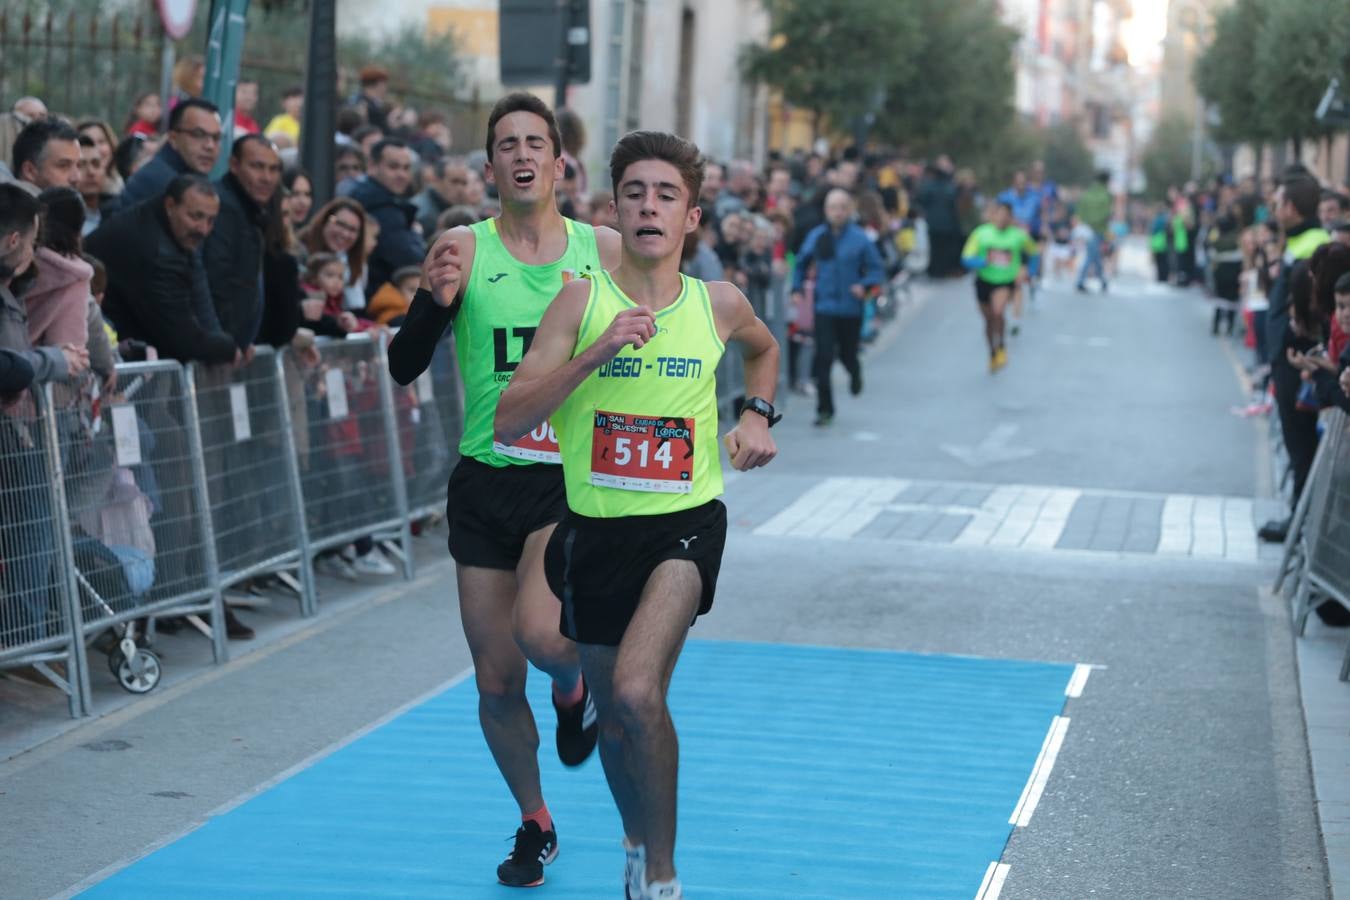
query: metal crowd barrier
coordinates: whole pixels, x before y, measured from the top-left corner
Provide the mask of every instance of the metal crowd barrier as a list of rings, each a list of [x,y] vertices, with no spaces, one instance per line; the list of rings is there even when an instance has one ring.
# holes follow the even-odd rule
[[[1285,590],[1294,595],[1294,612],[1298,635],[1303,636],[1309,614],[1323,602],[1334,601],[1350,610],[1350,418],[1338,409],[1330,412],[1324,421],[1325,429],[1304,490],[1296,507],[1287,536],[1276,591]],[[1341,681],[1350,680],[1350,649],[1348,645],[1340,673]]]
[[[394,393],[407,392],[408,402],[394,404],[399,416],[400,445],[405,458],[411,459],[407,490],[410,516],[415,519],[443,513],[446,507],[447,495],[446,490],[450,474],[459,459],[458,447],[463,425],[463,404],[462,385],[458,376],[453,338],[448,336],[438,344],[429,368],[409,387],[393,386]]]
[[[406,420],[417,407],[416,396],[401,390],[396,398],[388,369],[385,341],[362,334],[339,340],[318,340],[319,363],[305,368],[297,384],[303,398],[305,425],[296,429],[305,433],[306,449],[300,456],[299,493],[303,498],[308,553],[331,551],[363,538],[394,542],[407,579],[413,576],[407,481],[412,462],[412,453],[405,454],[400,441],[396,401]]]
[[[65,568],[69,595],[78,598],[81,645],[112,628],[117,638],[108,651],[109,668],[124,688],[138,694],[153,689],[161,676],[158,656],[137,641],[135,620],[164,615],[206,617],[215,661],[227,660],[216,553],[197,418],[186,371],[174,361],[119,365],[116,393],[97,399],[87,411],[83,402],[54,407],[69,545]],[[48,397],[70,393],[57,385],[47,385]],[[88,670],[83,670],[82,687],[88,697]]]
[[[305,518],[302,511],[296,437],[286,385],[286,367],[281,354],[261,347],[251,362],[243,367],[191,365],[189,374],[196,396],[202,448],[221,585],[228,587],[265,574],[278,574],[299,596],[301,613],[312,616],[316,605]]]
[[[45,679],[66,694],[72,718],[86,714],[87,693],[79,687],[78,673],[84,670],[83,645],[72,626],[79,614],[71,593],[62,588],[69,529],[65,520],[59,456],[53,453],[57,430],[48,399],[41,390],[22,393],[10,406],[0,411],[0,565],[0,668],[33,666]]]

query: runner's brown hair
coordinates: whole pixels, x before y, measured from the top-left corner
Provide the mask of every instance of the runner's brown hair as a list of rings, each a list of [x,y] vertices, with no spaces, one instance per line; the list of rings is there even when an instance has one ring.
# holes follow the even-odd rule
[[[704,177],[705,161],[697,146],[690,141],[670,133],[650,131],[633,131],[621,138],[615,146],[611,156],[610,167],[614,194],[618,196],[620,182],[627,168],[636,162],[648,160],[659,160],[669,163],[678,170],[688,193],[687,202],[691,207],[697,203]]]
[[[553,148],[555,159],[562,155],[562,143],[557,122],[553,113],[545,102],[528,92],[514,92],[501,98],[494,106],[489,115],[485,148],[489,162],[493,157],[493,150],[495,139],[495,127],[502,118],[514,112],[530,112],[544,119]]]

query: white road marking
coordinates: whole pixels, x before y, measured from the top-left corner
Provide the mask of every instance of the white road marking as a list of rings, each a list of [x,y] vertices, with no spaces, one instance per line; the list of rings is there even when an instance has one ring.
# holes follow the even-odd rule
[[[1011,867],[1007,864],[996,862],[990,862],[974,900],[997,900]]]
[[[1066,697],[1071,698],[1079,698],[1082,694],[1089,676],[1093,667],[1089,664],[1076,664],[1066,689]]]
[[[1165,499],[1162,516],[1160,540],[1156,553],[1161,554],[1171,554],[1190,555],[1193,539],[1192,515],[1196,497],[1188,495],[1170,495]]]
[[[754,530],[762,536],[816,537],[835,540],[855,538],[882,514],[964,517],[969,520],[951,542],[957,545],[1023,549],[1047,551],[1056,549],[1078,501],[1084,497],[1162,500],[1156,555],[1251,563],[1259,558],[1253,523],[1253,501],[1249,498],[1179,494],[1163,495],[1135,492],[1024,485],[981,485],[964,482],[932,482],[896,478],[828,477],[811,486],[789,505]],[[943,502],[927,503],[896,499],[910,487],[930,485],[958,489],[985,489],[989,493],[978,506]]]
[[[1040,800],[1049,778],[1069,725],[1070,721],[1069,717],[1056,716],[1053,720],[1027,783],[1009,821],[1013,826],[1024,827],[1028,825]]]

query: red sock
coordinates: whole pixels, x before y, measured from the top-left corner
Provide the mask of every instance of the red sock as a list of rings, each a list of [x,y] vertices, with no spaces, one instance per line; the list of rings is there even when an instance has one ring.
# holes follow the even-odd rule
[[[569,692],[563,692],[560,688],[557,682],[553,682],[553,695],[559,706],[566,708],[570,708],[581,702],[584,696],[584,680],[579,676],[573,689]]]
[[[522,822],[535,822],[539,826],[541,830],[546,832],[553,829],[553,823],[549,812],[546,805],[542,805],[539,809],[534,812],[526,814],[522,814]]]

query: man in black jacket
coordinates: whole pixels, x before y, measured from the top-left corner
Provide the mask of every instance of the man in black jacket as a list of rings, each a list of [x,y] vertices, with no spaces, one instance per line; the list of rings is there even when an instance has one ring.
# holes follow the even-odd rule
[[[414,226],[417,210],[405,197],[412,179],[411,153],[405,142],[391,138],[378,141],[373,147],[367,177],[356,184],[350,194],[380,226],[377,246],[367,259],[368,279],[366,289],[368,299],[400,268],[420,265],[427,251],[423,236]]]
[[[216,183],[221,203],[217,221],[203,245],[202,257],[214,307],[222,329],[231,335],[246,358],[251,358],[253,345],[263,321],[262,267],[265,223],[268,205],[279,188],[281,173],[280,157],[269,140],[256,134],[240,137],[232,147],[228,172]]]
[[[1270,290],[1267,324],[1267,345],[1271,354],[1271,374],[1283,438],[1293,471],[1295,499],[1301,494],[1316,451],[1317,441],[1317,414],[1297,409],[1297,397],[1301,383],[1300,373],[1287,360],[1288,349],[1306,350],[1308,346],[1296,346],[1299,339],[1290,329],[1290,289],[1292,273],[1297,266],[1304,265],[1318,246],[1329,241],[1330,237],[1321,227],[1316,217],[1321,190],[1317,180],[1305,174],[1295,174],[1287,178],[1280,190],[1275,211],[1277,220],[1284,230],[1285,248],[1279,272]],[[1268,522],[1257,532],[1264,541],[1281,542],[1286,538],[1288,519]]]
[[[157,348],[160,355],[184,362],[233,363],[239,354],[233,340],[212,323],[203,322],[194,307],[209,304],[209,297],[193,296],[204,288],[197,250],[213,227],[220,205],[215,187],[201,175],[177,175],[161,200],[135,206],[113,216],[85,240],[85,249],[102,262],[109,276],[103,311],[121,337],[143,341]]]

